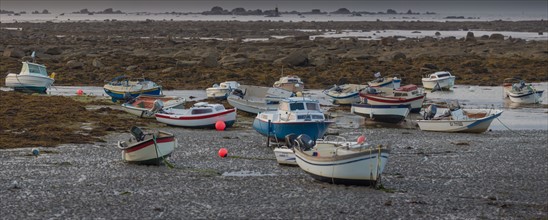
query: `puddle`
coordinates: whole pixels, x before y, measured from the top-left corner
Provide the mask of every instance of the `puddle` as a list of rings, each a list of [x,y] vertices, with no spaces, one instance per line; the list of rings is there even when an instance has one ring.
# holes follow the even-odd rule
[[[225,172],[221,175],[223,176],[232,177],[253,177],[270,176],[276,176],[276,174],[264,174],[259,172],[253,171],[235,171],[231,172]]]

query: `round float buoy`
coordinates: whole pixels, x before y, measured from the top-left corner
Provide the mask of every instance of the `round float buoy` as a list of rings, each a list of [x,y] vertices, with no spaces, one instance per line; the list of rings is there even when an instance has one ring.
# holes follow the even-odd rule
[[[81,96],[81,95],[85,94],[84,93],[82,89],[78,89],[76,93],[77,93],[77,95]]]
[[[357,138],[357,143],[359,144],[363,144],[366,140],[366,139],[365,135],[362,135]]]
[[[33,148],[32,151],[32,155],[36,157],[40,154],[40,152],[38,148]]]
[[[225,121],[217,121],[215,124],[215,126],[216,130],[221,131],[225,130],[226,126],[227,125],[223,122]]]
[[[228,150],[225,148],[221,148],[218,153],[219,156],[224,158],[225,157],[228,155]]]

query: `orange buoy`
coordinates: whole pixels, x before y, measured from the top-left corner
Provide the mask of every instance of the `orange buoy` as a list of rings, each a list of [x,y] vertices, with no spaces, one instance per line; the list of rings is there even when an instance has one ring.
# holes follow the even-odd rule
[[[365,135],[362,135],[357,138],[357,143],[359,144],[363,144],[366,140],[366,139]]]
[[[218,153],[219,156],[224,158],[225,157],[228,155],[228,150],[225,148],[221,148]]]
[[[81,96],[81,95],[85,94],[84,93],[82,89],[78,89],[76,93],[77,93],[77,95]]]
[[[225,130],[226,126],[226,124],[224,123],[225,122],[220,120],[216,122],[215,125],[216,130],[221,131]]]

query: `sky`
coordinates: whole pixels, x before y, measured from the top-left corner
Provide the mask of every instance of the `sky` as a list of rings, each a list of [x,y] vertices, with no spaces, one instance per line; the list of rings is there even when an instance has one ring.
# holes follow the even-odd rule
[[[40,11],[46,9],[54,13],[71,12],[86,8],[90,11],[101,11],[107,8],[111,8],[125,12],[173,12],[199,12],[208,11],[216,5],[228,10],[241,6],[247,10],[259,9],[264,10],[274,9],[277,5],[280,11],[295,11],[305,12],[317,9],[328,12],[334,11],[340,8],[346,8],[352,11],[386,12],[387,9],[393,9],[399,12],[405,12],[410,9],[415,12],[423,13],[427,11],[460,14],[476,13],[480,17],[482,12],[514,13],[532,13],[544,15],[548,18],[548,0],[424,0],[344,0],[340,1],[334,0],[231,0],[202,1],[190,0],[78,0],[0,0],[0,9],[14,11]]]

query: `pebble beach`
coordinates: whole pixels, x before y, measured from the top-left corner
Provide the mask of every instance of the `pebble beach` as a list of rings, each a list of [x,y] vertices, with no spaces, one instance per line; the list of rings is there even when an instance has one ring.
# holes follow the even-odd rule
[[[175,134],[180,144],[168,161],[175,166],[141,166],[122,162],[120,150],[115,147],[117,141],[129,138],[129,133],[114,133],[107,136],[106,141],[93,144],[64,145],[54,148],[44,148],[36,158],[28,148],[0,150],[1,184],[0,202],[3,219],[276,219],[361,219],[365,218],[390,219],[541,219],[548,215],[548,191],[545,186],[548,182],[547,133],[541,130],[521,131],[491,131],[481,134],[456,134],[425,132],[415,129],[396,129],[376,128],[366,129],[332,128],[329,133],[337,133],[350,139],[364,133],[371,144],[389,144],[392,149],[387,167],[377,187],[336,185],[316,181],[297,167],[277,165],[272,148],[266,146],[266,140],[243,122],[239,126],[222,131],[166,127],[161,129]],[[221,147],[228,148],[228,157],[222,158],[216,154]]]

